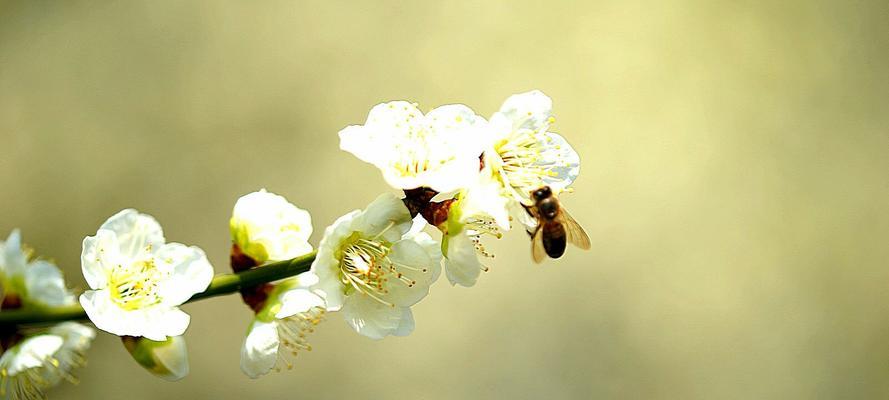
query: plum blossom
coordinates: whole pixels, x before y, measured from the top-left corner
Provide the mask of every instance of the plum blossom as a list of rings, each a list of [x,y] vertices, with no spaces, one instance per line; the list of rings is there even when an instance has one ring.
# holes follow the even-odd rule
[[[178,307],[194,295],[206,290],[213,276],[213,269],[203,251],[198,247],[166,242],[160,225],[154,218],[131,209],[126,209],[109,218],[98,230],[95,236],[84,238],[81,260],[83,274],[90,288],[80,296],[80,302],[90,319],[98,329],[120,336],[141,336],[154,341],[164,341],[170,336],[181,336],[189,325],[190,317]]]

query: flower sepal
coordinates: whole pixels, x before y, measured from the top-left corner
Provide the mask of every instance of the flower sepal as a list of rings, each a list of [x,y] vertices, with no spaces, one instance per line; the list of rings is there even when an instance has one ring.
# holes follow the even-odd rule
[[[190,373],[185,340],[182,336],[172,336],[163,341],[155,341],[142,337],[122,336],[121,339],[124,346],[136,362],[153,375],[169,381],[179,381]]]

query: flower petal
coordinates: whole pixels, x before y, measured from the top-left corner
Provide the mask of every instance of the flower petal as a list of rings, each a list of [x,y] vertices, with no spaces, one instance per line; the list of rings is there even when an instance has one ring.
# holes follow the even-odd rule
[[[91,341],[95,338],[96,334],[95,330],[85,325],[74,322],[62,322],[50,328],[49,332],[52,334],[59,335],[65,339],[65,347],[79,351],[84,351],[89,348]]]
[[[89,318],[98,329],[120,336],[142,336],[151,340],[160,341],[166,340],[168,336],[178,336],[184,333],[190,321],[190,317],[176,307],[153,306],[146,308],[134,310],[124,310],[114,303],[110,296],[108,290],[89,290],[80,295],[80,302]]]
[[[318,280],[317,284],[313,285],[312,290],[319,294],[326,302],[326,308],[331,311],[339,310],[344,300],[344,288],[339,275],[339,261],[336,255],[344,241],[352,234],[351,227],[353,221],[361,214],[361,210],[355,210],[338,218],[331,226],[327,227],[318,248],[318,252],[311,266],[311,272],[317,276]]]
[[[288,317],[301,312],[305,312],[315,307],[324,307],[325,303],[323,299],[316,294],[305,288],[295,288],[281,293],[278,299],[280,303],[281,307],[276,313],[274,317],[279,319]]]
[[[119,250],[120,246],[115,232],[110,230],[100,229],[95,236],[89,236],[84,238],[82,246],[81,263],[83,275],[91,289],[101,289],[107,287],[107,280],[108,272],[117,265],[122,262]]]
[[[510,230],[509,209],[509,203],[513,201],[511,196],[505,193],[499,182],[495,180],[490,169],[485,168],[479,176],[479,179],[472,185],[468,187],[462,196],[463,200],[459,205],[460,206],[464,217],[470,217],[481,214],[491,217],[503,231]]]
[[[378,340],[397,331],[405,315],[401,307],[394,307],[383,304],[365,295],[356,294],[348,297],[342,310],[344,317],[349,325],[358,333],[369,338]]]
[[[550,187],[556,194],[562,191],[572,184],[579,174],[580,166],[580,160],[578,155],[569,143],[561,136],[555,133],[547,132],[539,137],[540,147],[544,149],[540,158],[542,161],[537,163],[550,171],[552,175],[543,177],[543,182]]]
[[[393,158],[396,143],[400,138],[409,137],[411,132],[420,131],[423,120],[423,113],[410,103],[405,101],[394,101],[377,105],[371,109],[364,125],[352,125],[339,132],[341,149],[351,153],[363,161],[370,163],[382,168]]]
[[[399,324],[395,331],[391,335],[398,336],[407,336],[412,333],[415,327],[415,322],[410,308],[404,307],[406,308],[402,308],[402,316]]]
[[[67,289],[61,272],[57,266],[45,260],[37,260],[30,264],[29,268],[25,269],[25,284],[28,300],[34,302],[51,307],[55,307],[70,304],[74,302],[74,296]]]
[[[130,259],[135,259],[144,251],[150,247],[156,247],[162,245],[165,241],[162,229],[160,225],[152,216],[140,213],[133,209],[125,209],[111,217],[107,221],[101,225],[99,229],[105,229],[110,230],[116,233],[121,255]]]
[[[124,345],[130,353],[135,361],[152,374],[168,381],[179,381],[189,374],[189,366],[186,342],[183,336],[173,336],[163,341],[156,341],[145,338],[139,338],[127,337],[123,338]]]
[[[293,258],[311,252],[313,247],[307,242],[312,232],[312,226],[310,214],[287,201],[283,196],[268,192],[264,189],[240,197],[234,207],[230,225],[233,240],[243,252],[261,264],[267,261],[277,261]]]
[[[464,105],[447,105],[435,109],[425,116],[414,104],[402,100],[376,105],[369,114],[364,126],[350,126],[339,132],[341,149],[350,152],[362,160],[371,163],[380,169],[387,183],[398,189],[413,189],[419,187],[429,187],[440,192],[454,190],[469,182],[478,171],[478,157],[483,149],[480,139],[484,136],[477,134],[486,125],[484,120]]]
[[[486,121],[467,106],[459,104],[451,104],[438,107],[429,112],[426,117],[431,135],[429,146],[433,154],[427,156],[431,164],[439,164],[430,168],[424,181],[427,186],[438,192],[448,192],[462,188],[474,181],[479,172],[479,158],[486,145],[481,141],[484,136],[482,130],[486,125]]]
[[[356,217],[352,222],[351,226],[352,230],[360,232],[367,237],[370,238],[379,236],[390,242],[398,241],[403,234],[409,230],[412,224],[412,219],[408,210],[400,198],[390,193],[383,193],[367,206],[365,210]]]
[[[171,275],[159,283],[158,292],[164,304],[171,306],[180,305],[197,293],[204,292],[213,278],[213,268],[210,264],[204,252],[200,248],[176,243],[169,243],[161,246],[155,254],[155,266],[160,270],[168,273]]]
[[[277,354],[279,346],[279,340],[276,322],[265,322],[254,320],[251,325],[242,347],[240,363],[241,370],[247,375],[252,378],[256,378],[267,373],[273,368],[277,361]]]
[[[46,364],[53,355],[60,350],[64,343],[64,339],[60,336],[48,334],[27,337],[24,341],[4,352],[0,360],[0,365],[6,374],[11,375],[16,375],[27,369],[41,367]]]
[[[505,101],[498,112],[491,120],[504,118],[511,122],[511,127],[513,131],[523,129],[528,129],[534,131],[545,131],[549,126],[552,113],[552,100],[542,92],[538,90],[533,90],[528,92],[512,95]]]
[[[0,271],[9,277],[14,276],[20,276],[23,274],[27,264],[27,256],[22,248],[21,234],[19,229],[14,229],[10,234],[5,243],[0,242],[0,247],[3,251],[0,260]]]
[[[478,259],[474,245],[468,236],[465,231],[447,238],[447,245],[445,257],[446,276],[452,285],[458,284],[465,287],[471,287],[476,283],[481,272],[482,266]]]
[[[398,306],[407,307],[417,303],[428,294],[429,288],[435,274],[435,266],[432,258],[425,247],[412,240],[402,240],[393,244],[388,257],[392,263],[396,265],[399,273],[416,283],[408,285],[397,279],[390,279],[387,288],[389,292],[384,298],[391,302]]]

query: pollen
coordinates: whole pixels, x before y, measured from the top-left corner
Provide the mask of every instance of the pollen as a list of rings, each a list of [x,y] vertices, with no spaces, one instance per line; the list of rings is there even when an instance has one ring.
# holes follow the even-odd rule
[[[315,331],[315,327],[323,321],[325,316],[325,310],[319,307],[315,307],[311,309],[277,321],[277,328],[278,334],[282,348],[278,352],[278,359],[276,369],[279,373],[282,369],[292,370],[294,365],[291,359],[296,357],[300,351],[312,351],[312,347],[307,339],[308,335]]]
[[[494,255],[487,250],[481,241],[482,236],[492,236],[498,239],[502,238],[502,232],[494,220],[487,216],[483,217],[470,218],[466,223],[467,233],[477,253],[487,258],[494,258]]]
[[[126,265],[118,265],[111,270],[108,279],[111,299],[122,308],[128,310],[134,310],[160,303],[161,299],[158,294],[158,284],[163,275],[156,267],[153,259],[139,261]]]
[[[392,285],[415,286],[418,282],[409,276],[409,272],[427,273],[427,268],[417,268],[397,263],[391,260],[389,256],[391,249],[389,244],[364,238],[358,238],[344,248],[340,266],[340,279],[342,283],[358,292],[366,295],[383,304],[394,307],[394,303],[386,299]]]
[[[495,149],[502,160],[502,171],[511,187],[520,193],[524,193],[544,185],[544,178],[552,177],[556,174],[552,169],[557,166],[556,160],[548,160],[545,156],[546,149],[543,144],[533,132],[525,130],[511,133]]]

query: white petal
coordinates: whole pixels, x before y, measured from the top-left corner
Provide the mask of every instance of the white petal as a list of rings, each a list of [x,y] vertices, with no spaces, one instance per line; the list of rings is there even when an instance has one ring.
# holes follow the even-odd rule
[[[549,119],[552,114],[552,100],[539,90],[533,90],[528,92],[512,95],[502,105],[498,113],[492,120],[501,116],[511,121],[513,130],[528,129],[535,131],[544,131],[549,125]]]
[[[213,269],[202,249],[194,246],[187,246],[177,243],[168,243],[160,247],[155,254],[155,265],[159,270],[170,273],[169,277],[159,283],[158,292],[164,304],[171,306],[180,305],[197,293],[204,292],[213,278]]]
[[[394,134],[390,129],[395,128],[401,132],[408,132],[412,130],[416,131],[420,128],[423,122],[423,113],[417,108],[415,104],[405,101],[393,101],[379,104],[372,108],[365,123],[365,127],[370,127],[378,130],[379,137],[401,137]]]
[[[307,311],[315,307],[324,307],[325,301],[316,294],[305,288],[295,288],[281,293],[278,300],[281,306],[274,317],[279,319],[288,317],[298,313]]]
[[[80,297],[80,302],[89,318],[98,329],[120,336],[140,336],[157,341],[166,340],[168,336],[178,336],[184,333],[190,321],[190,317],[179,309],[174,307],[152,306],[144,309],[130,310],[121,309],[111,298],[107,290],[95,291],[91,290],[83,293]]]
[[[412,240],[402,240],[393,244],[388,258],[398,266],[397,271],[416,283],[410,286],[395,278],[390,278],[387,288],[389,292],[384,298],[398,306],[406,307],[415,304],[428,294],[429,288],[435,274],[433,258],[428,253],[425,247]]]
[[[529,214],[527,210],[517,201],[512,201],[508,203],[508,209],[509,213],[515,220],[519,222],[520,226],[528,232],[533,232],[537,225],[537,220]]]
[[[420,131],[424,120],[423,115],[413,104],[403,101],[394,101],[386,103],[379,104],[372,108],[364,125],[362,126],[356,125],[347,127],[339,133],[340,139],[340,148],[351,153],[360,159],[383,168],[393,157],[396,142],[411,135],[411,132]]]
[[[409,211],[400,198],[390,193],[383,193],[367,206],[365,210],[353,220],[351,226],[353,230],[360,232],[366,237],[371,238],[378,236],[390,242],[398,241],[403,234],[409,230],[412,224],[412,219]]]
[[[30,264],[29,268],[25,270],[25,283],[28,300],[34,302],[47,306],[53,307],[71,304],[74,302],[74,296],[67,290],[61,271],[53,264],[47,261],[41,260],[37,260]]]
[[[388,141],[378,137],[376,132],[359,125],[353,125],[345,128],[339,132],[340,144],[340,149],[351,153],[361,160],[375,165],[381,162],[382,158],[389,150],[384,147],[388,145]]]
[[[0,357],[0,366],[10,375],[15,375],[27,369],[41,367],[63,346],[64,341],[62,337],[55,335],[44,334],[27,338],[24,341],[3,353],[2,357]]]
[[[397,331],[405,316],[401,307],[394,307],[383,304],[365,295],[355,294],[347,298],[342,311],[343,315],[347,322],[355,331],[364,336],[374,339],[381,339]]]
[[[543,135],[540,134],[539,141],[543,150],[541,157],[541,161],[536,164],[546,167],[553,175],[544,177],[543,182],[550,187],[555,193],[559,193],[572,184],[579,174],[580,166],[580,160],[578,155],[569,143],[561,136],[555,133],[547,132]]]
[[[242,347],[240,365],[242,371],[251,378],[256,378],[268,372],[273,368],[277,361],[277,355],[279,344],[279,338],[277,332],[277,322],[263,322],[255,319],[249,330]]]
[[[481,153],[480,135],[475,134],[486,124],[484,120],[464,105],[449,105],[440,107],[425,115],[411,103],[396,101],[375,106],[371,111],[364,126],[350,126],[340,132],[340,147],[361,159],[378,167],[387,183],[398,189],[410,189],[425,186],[441,192],[453,190],[472,180],[478,169],[478,157]]]
[[[52,334],[63,337],[65,341],[64,346],[67,348],[82,352],[88,349],[96,334],[95,330],[85,325],[74,322],[62,322],[52,327],[49,331]]]
[[[155,349],[155,356],[158,360],[169,372],[167,379],[173,381],[178,381],[188,375],[188,349],[185,344],[185,338],[181,336],[174,336],[169,339],[173,342],[168,342],[166,346]]]
[[[509,204],[512,200],[512,197],[504,192],[503,188],[500,184],[493,176],[491,171],[487,167],[480,175],[478,180],[472,186],[468,187],[463,195],[463,199],[458,206],[461,207],[463,217],[471,217],[480,214],[493,218],[499,227],[505,231],[510,229],[510,223],[508,210]]]
[[[441,271],[441,265],[443,257],[441,250],[441,245],[438,241],[434,239],[426,232],[422,232],[410,233],[410,232],[404,236],[404,239],[409,239],[421,245],[430,258],[432,262],[428,270],[430,284],[435,282],[439,278]]]
[[[27,264],[27,256],[22,249],[21,234],[19,229],[14,229],[11,233],[2,247],[3,251],[2,258],[0,258],[0,271],[3,271],[8,277],[19,276],[23,274]]]
[[[133,337],[123,337],[122,342],[134,360],[150,373],[167,381],[179,381],[189,374],[189,366],[187,348],[184,336],[174,336],[162,341],[156,341],[145,338]]]
[[[482,265],[479,261],[474,245],[468,236],[464,231],[456,235],[451,236],[447,239],[446,260],[445,258],[446,276],[452,285],[458,284],[465,287],[471,287],[476,283],[481,272]]]
[[[332,225],[325,229],[325,233],[319,245],[318,252],[311,266],[311,272],[317,276],[318,282],[311,288],[326,300],[326,308],[331,311],[337,311],[342,305],[344,300],[343,285],[340,281],[339,274],[339,261],[336,256],[342,243],[352,234],[350,227],[353,220],[362,212],[355,210],[338,218]]]
[[[263,189],[243,196],[236,202],[230,224],[233,239],[243,252],[258,262],[285,260],[311,252],[313,247],[307,241],[313,231],[310,214],[287,201],[283,196],[268,192]]]
[[[402,310],[402,316],[399,325],[396,329],[391,335],[398,336],[407,336],[412,333],[415,327],[415,322],[410,308],[404,307]]]
[[[81,263],[83,275],[91,289],[100,289],[107,286],[107,277],[110,270],[119,264],[128,261],[121,258],[119,251],[120,246],[115,232],[110,230],[100,229],[95,236],[89,236],[84,238],[82,246]]]
[[[428,130],[432,132],[429,145],[431,153],[428,157],[432,166],[424,179],[425,185],[439,192],[447,192],[456,190],[466,186],[475,180],[479,170],[480,163],[479,158],[484,148],[482,129],[486,126],[486,121],[467,106],[458,104],[452,104],[438,107],[427,114]]]
[[[116,214],[108,219],[99,229],[107,229],[115,232],[117,236],[121,255],[130,259],[134,259],[148,248],[162,245],[165,241],[162,229],[160,225],[152,216],[140,213],[133,209],[125,209]]]
[[[442,202],[446,200],[454,199],[461,191],[463,188],[458,189],[460,190],[454,190],[446,192],[441,192],[432,197],[429,201],[432,202]]]

